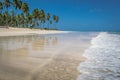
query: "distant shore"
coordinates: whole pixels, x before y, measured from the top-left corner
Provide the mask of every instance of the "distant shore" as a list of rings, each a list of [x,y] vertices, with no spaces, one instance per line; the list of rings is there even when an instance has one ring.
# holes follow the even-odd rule
[[[11,27],[7,28],[0,28],[0,36],[15,36],[28,35],[41,34],[52,34],[63,33],[67,33],[67,31],[63,31],[51,30],[47,30],[35,29],[21,28],[14,28]]]

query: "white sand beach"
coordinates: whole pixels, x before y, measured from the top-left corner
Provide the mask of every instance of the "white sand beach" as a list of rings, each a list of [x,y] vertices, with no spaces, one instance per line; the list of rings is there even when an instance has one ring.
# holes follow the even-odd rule
[[[67,31],[63,31],[51,30],[45,30],[35,29],[21,28],[16,28],[11,27],[7,28],[0,28],[0,36],[15,36],[26,35],[39,34],[50,34],[63,33],[67,33]]]

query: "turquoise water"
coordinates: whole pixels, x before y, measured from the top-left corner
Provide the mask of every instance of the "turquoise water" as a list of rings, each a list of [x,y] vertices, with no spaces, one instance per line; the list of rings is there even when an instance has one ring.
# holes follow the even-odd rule
[[[99,35],[91,40],[91,44],[92,44],[85,52],[83,56],[87,58],[88,59],[84,62],[80,63],[79,67],[78,68],[79,72],[81,72],[81,75],[78,76],[77,80],[120,80],[120,33],[116,32],[113,33],[101,32]]]

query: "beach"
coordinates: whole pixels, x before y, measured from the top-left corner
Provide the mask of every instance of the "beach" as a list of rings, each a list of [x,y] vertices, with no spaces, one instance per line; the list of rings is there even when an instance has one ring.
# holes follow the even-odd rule
[[[39,30],[35,30],[31,31],[32,30],[26,30],[28,31],[21,29],[23,30],[13,29],[0,29],[2,30],[0,36],[0,80],[76,80],[78,76],[80,73],[77,69],[80,63],[86,60],[86,58],[82,56],[85,50],[86,49],[91,45],[90,42],[93,37],[96,36],[96,33],[83,32],[79,33],[74,32],[72,33],[67,33],[63,31],[49,31],[41,30],[41,33]],[[7,33],[5,32],[4,31],[4,30],[8,30]],[[63,33],[61,34],[56,34],[58,33]],[[21,32],[22,30],[22,34]]]
[[[52,30],[46,30],[36,29],[22,28],[16,28],[11,27],[7,28],[0,28],[0,36],[14,36],[27,35],[41,34],[49,34],[62,33],[68,33],[66,31],[62,31]]]

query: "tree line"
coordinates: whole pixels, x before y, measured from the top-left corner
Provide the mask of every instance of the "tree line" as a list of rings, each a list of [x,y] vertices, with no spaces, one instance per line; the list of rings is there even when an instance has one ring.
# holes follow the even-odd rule
[[[35,8],[32,12],[31,14],[29,8],[30,10],[30,8],[27,2],[23,2],[22,0],[0,0],[0,26],[9,26],[13,27],[26,28],[33,28],[48,29],[56,29],[56,24],[58,23],[59,19],[59,17],[55,15],[51,16],[50,13],[44,13],[46,12],[42,9],[39,10],[38,8]],[[12,9],[10,12],[9,9]],[[47,26],[44,25],[46,24]]]

